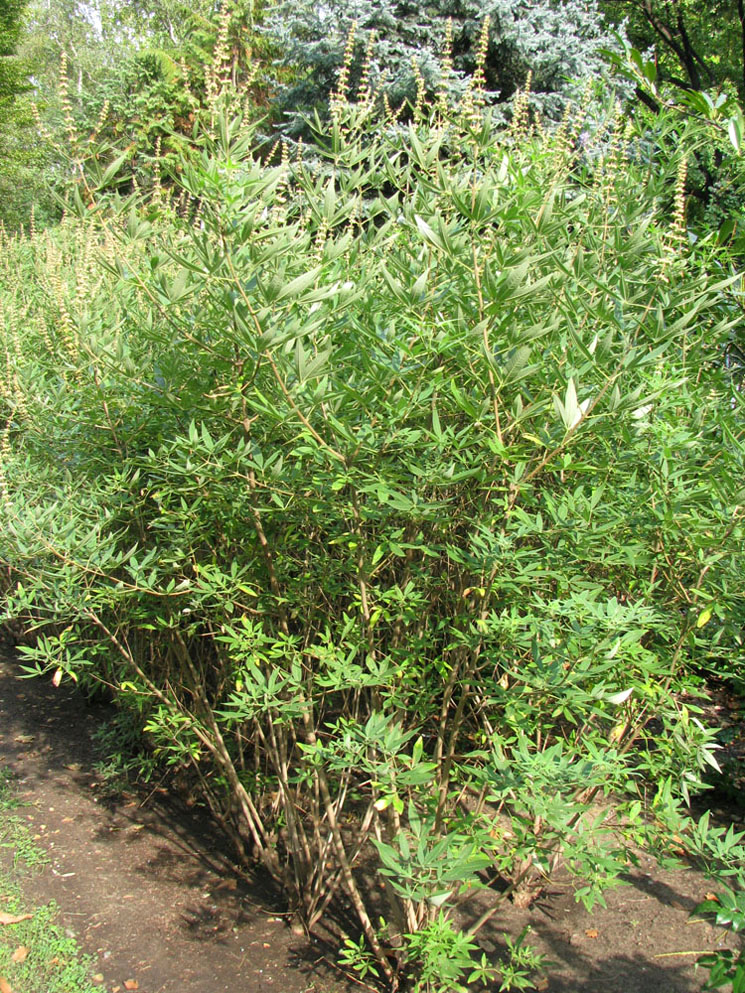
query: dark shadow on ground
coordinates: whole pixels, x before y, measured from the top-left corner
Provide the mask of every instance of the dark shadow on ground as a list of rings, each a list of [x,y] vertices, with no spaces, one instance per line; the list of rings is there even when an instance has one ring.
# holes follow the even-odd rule
[[[21,815],[40,830],[39,842],[48,844],[52,864],[49,870],[28,880],[32,896],[41,902],[53,898],[61,906],[65,923],[78,931],[83,917],[89,928],[80,935],[85,949],[99,956],[99,969],[115,986],[135,977],[141,993],[249,993],[273,989],[288,993],[308,990],[315,981],[328,993],[341,993],[351,988],[335,965],[335,945],[329,934],[308,939],[290,932],[286,905],[271,881],[260,872],[248,873],[236,865],[229,841],[204,812],[163,788],[129,789],[119,797],[112,797],[94,768],[98,757],[92,740],[94,730],[114,717],[111,705],[87,702],[69,685],[54,687],[49,678],[19,679],[20,667],[8,652],[0,663],[0,765],[9,767],[18,777],[18,787],[29,806]]]
[[[139,993],[307,993],[347,993],[353,988],[334,966],[338,945],[333,929],[355,934],[355,923],[342,905],[332,909],[330,930],[308,939],[291,933],[283,900],[269,880],[256,871],[248,874],[235,864],[230,844],[206,814],[163,786],[112,798],[95,772],[94,730],[112,720],[113,708],[102,703],[87,704],[72,686],[54,687],[50,679],[18,680],[18,663],[8,656],[0,664],[0,765],[10,766],[20,777],[22,790],[32,805],[27,816],[51,854],[52,866],[33,885],[38,900],[56,899],[106,977],[110,989],[131,977],[139,981]],[[688,927],[689,913],[704,896],[708,883],[691,871],[662,871],[644,856],[639,868],[629,869],[626,886],[608,894],[608,907],[591,915],[574,902],[569,878],[558,878],[529,910],[519,910],[507,901],[477,937],[492,961],[499,961],[506,949],[504,934],[517,935],[527,924],[533,929],[528,939],[553,964],[547,967],[548,993],[698,993],[706,975],[695,971],[693,950],[713,948],[721,935],[705,924]],[[490,893],[475,894],[458,913],[465,926],[480,917]],[[367,886],[377,885],[375,878],[360,874]]]

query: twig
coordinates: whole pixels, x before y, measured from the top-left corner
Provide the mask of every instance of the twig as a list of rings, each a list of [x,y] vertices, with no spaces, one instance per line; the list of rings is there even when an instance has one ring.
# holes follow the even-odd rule
[[[679,956],[702,955],[706,954],[708,950],[690,950],[688,951],[680,951],[663,953],[659,953],[653,956],[654,959],[666,958]]]

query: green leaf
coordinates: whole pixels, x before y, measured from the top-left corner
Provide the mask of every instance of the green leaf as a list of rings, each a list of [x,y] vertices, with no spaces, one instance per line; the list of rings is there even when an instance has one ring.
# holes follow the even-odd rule
[[[696,621],[696,628],[699,629],[703,628],[710,620],[712,616],[713,610],[711,607],[707,607],[700,613]]]
[[[124,163],[130,157],[131,153],[128,149],[112,161],[104,171],[102,176],[96,187],[97,191],[103,190],[108,186],[119,171]]]
[[[531,346],[525,345],[514,349],[504,366],[502,373],[502,377],[505,384],[515,383],[521,380],[532,370],[529,366],[531,354]]]
[[[275,298],[276,303],[295,297],[299,296],[309,287],[314,283],[322,271],[323,267],[319,265],[305,273],[295,278],[280,288]]]
[[[727,127],[729,139],[738,155],[742,147],[742,139],[743,129],[741,116],[735,116],[729,120]]]
[[[429,224],[422,219],[419,215],[415,215],[415,223],[420,233],[427,242],[439,249],[445,251],[446,247],[443,242],[441,237],[431,228]]]

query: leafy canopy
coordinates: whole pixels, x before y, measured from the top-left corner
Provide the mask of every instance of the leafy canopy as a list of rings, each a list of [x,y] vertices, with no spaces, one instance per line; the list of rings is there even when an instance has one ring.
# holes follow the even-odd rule
[[[26,0],[3,0],[0,10],[0,115],[8,115],[10,105],[16,95],[28,89],[28,69],[17,56],[17,49],[21,34],[24,12],[27,4]]]

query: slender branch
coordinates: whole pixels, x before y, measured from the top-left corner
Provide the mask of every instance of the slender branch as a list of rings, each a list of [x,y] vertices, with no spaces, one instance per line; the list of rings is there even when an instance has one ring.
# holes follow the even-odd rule
[[[741,67],[742,77],[742,92],[745,93],[745,4],[744,0],[738,0],[738,17],[740,22],[741,34],[741,55],[742,63]]]

